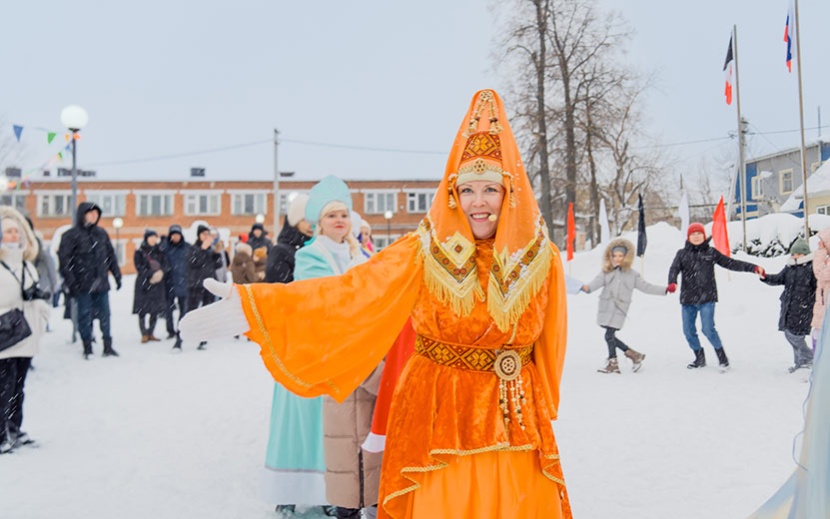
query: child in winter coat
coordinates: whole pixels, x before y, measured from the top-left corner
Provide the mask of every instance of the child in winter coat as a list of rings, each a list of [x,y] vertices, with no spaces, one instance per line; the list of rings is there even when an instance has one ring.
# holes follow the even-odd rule
[[[715,264],[732,271],[754,272],[761,276],[765,275],[762,267],[728,257],[709,245],[704,226],[699,223],[692,223],[687,230],[687,241],[683,249],[677,252],[668,274],[669,291],[673,292],[677,286],[678,275],[682,274],[680,298],[684,334],[690,347],[694,351],[695,360],[686,367],[692,369],[706,366],[705,355],[698,338],[696,325],[697,315],[701,316],[703,333],[714,347],[722,369],[729,368],[729,362],[714,323],[714,310],[718,297],[714,269]]]
[[[784,285],[784,290],[780,298],[781,306],[779,325],[779,330],[783,331],[788,342],[792,345],[794,352],[794,365],[789,369],[790,373],[802,368],[808,368],[812,366],[813,352],[807,345],[804,337],[810,333],[815,301],[816,283],[812,265],[813,258],[808,243],[802,239],[797,239],[790,249],[791,257],[784,269],[779,274],[765,275],[760,279],[765,283],[771,285]]]
[[[593,281],[581,288],[586,294],[603,287],[600,297],[597,324],[606,330],[605,339],[608,349],[608,358],[607,365],[598,371],[602,373],[620,373],[615,350],[619,349],[633,362],[633,371],[639,371],[645,355],[630,348],[616,337],[616,332],[621,329],[627,316],[633,293],[635,288],[645,293],[656,295],[664,295],[670,290],[666,287],[653,285],[643,280],[637,272],[631,269],[634,256],[634,245],[627,240],[619,238],[610,242],[605,251],[602,270]]]

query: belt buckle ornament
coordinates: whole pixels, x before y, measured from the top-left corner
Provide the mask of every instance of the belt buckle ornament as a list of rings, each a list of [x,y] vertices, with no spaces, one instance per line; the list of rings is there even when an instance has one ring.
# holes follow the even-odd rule
[[[500,352],[495,360],[494,369],[498,377],[504,381],[509,382],[519,378],[522,368],[522,361],[518,351],[508,349]]]

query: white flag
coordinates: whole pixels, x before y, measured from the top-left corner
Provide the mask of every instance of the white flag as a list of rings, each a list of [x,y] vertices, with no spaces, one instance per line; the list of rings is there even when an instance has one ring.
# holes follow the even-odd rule
[[[678,210],[681,221],[681,231],[684,235],[689,226],[690,222],[690,217],[688,199],[687,193],[683,190]]]
[[[604,245],[610,242],[610,230],[606,208],[605,202],[603,198],[600,201],[599,215],[600,235],[600,243]]]

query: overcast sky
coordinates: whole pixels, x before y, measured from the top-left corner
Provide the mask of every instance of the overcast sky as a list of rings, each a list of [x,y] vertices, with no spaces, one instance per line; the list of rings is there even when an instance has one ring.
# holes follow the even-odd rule
[[[83,0],[69,2],[20,0],[4,3],[0,93],[0,139],[12,136],[11,123],[24,125],[22,168],[38,167],[62,147],[58,139],[48,148],[41,127],[61,131],[60,110],[69,103],[85,106],[90,119],[79,145],[79,167],[97,170],[99,178],[186,178],[190,167],[206,167],[208,178],[270,179],[273,175],[272,129],[281,130],[280,170],[297,172],[297,178],[318,178],[329,173],[348,178],[440,178],[447,152],[473,93],[479,88],[503,88],[492,61],[496,31],[490,0],[355,1],[351,2],[250,0],[232,2],[148,0],[136,3]],[[684,166],[733,145],[728,140],[678,146],[674,143],[721,138],[736,128],[735,109],[724,104],[722,67],[733,22],[738,25],[742,108],[757,133],[798,129],[797,75],[786,73],[783,37],[787,0],[699,0],[695,2],[660,2],[645,0],[599,0],[601,9],[617,8],[635,31],[628,57],[641,68],[658,71],[659,84],[646,96],[647,127]],[[816,106],[825,106],[824,125],[830,124],[830,71],[821,63],[830,48],[830,1],[804,0],[800,3],[806,126],[816,127]],[[798,132],[751,136],[751,155],[798,145]],[[134,160],[245,145],[236,149],[171,159],[128,163]],[[367,151],[309,143],[422,152]]]

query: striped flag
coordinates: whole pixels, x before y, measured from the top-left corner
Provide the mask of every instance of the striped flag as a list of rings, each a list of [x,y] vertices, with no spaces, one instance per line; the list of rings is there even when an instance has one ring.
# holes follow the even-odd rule
[[[731,105],[732,101],[732,89],[734,73],[733,41],[730,35],[730,41],[723,69],[725,77],[725,96],[727,105]]]
[[[790,4],[788,10],[784,35],[783,41],[787,44],[786,57],[786,65],[789,72],[792,72],[792,65],[793,53],[796,41],[795,28],[795,11],[794,0],[790,0]]]

